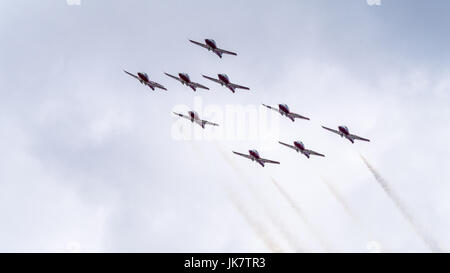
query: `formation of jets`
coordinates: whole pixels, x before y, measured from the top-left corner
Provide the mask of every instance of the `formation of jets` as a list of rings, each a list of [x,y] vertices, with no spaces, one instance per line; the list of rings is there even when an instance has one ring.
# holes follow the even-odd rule
[[[231,92],[235,93],[236,89],[251,90],[248,87],[232,83],[227,75],[223,73],[221,74],[217,74],[217,78],[201,75],[205,78],[229,89]],[[194,44],[202,47],[222,58],[223,54],[233,55],[235,56],[238,54],[217,47],[216,42],[212,39],[204,39],[205,43],[201,43],[192,40],[188,40]],[[297,119],[311,120],[308,117],[292,112],[286,104],[278,104],[278,108],[264,104],[262,105],[267,108],[276,111],[282,116],[289,118],[293,122]],[[279,144],[290,148],[304,155],[309,159],[311,155],[322,157],[325,157],[325,155],[306,148],[302,141],[296,140],[293,145],[279,141]],[[350,133],[348,126],[340,125],[337,130],[322,126],[322,128],[346,138],[352,143],[358,140],[369,142],[370,140]],[[165,73],[168,76],[191,88],[195,92],[197,88],[209,90],[209,88],[199,83],[192,81],[187,73],[178,73],[178,76]],[[125,70],[124,71],[125,73],[140,81],[140,83],[146,85],[153,90],[157,88],[164,90],[168,90],[164,86],[156,82],[150,80],[148,75],[144,72],[139,72],[135,75]],[[265,163],[280,164],[280,162],[267,159],[261,157],[256,149],[252,149],[246,154],[233,151],[233,153],[251,160],[259,164],[264,167]],[[205,120],[201,119],[197,113],[193,111],[188,111],[187,115],[174,112],[175,115],[179,116],[199,125],[204,129],[206,125],[219,126],[218,124]]]
[[[198,88],[208,90],[210,89],[208,87],[196,82],[192,81],[187,73],[178,73],[178,76],[175,76],[168,73],[163,73],[166,75],[178,81],[183,85],[190,87],[194,92]],[[231,83],[228,76],[225,74],[218,74],[218,78],[209,77],[204,75],[201,75],[205,78],[220,84],[228,88],[234,93],[236,89],[251,90],[248,87]],[[215,41],[211,39],[205,39],[205,44],[191,40],[188,41],[205,48],[214,53],[221,58],[223,54],[233,55],[236,56],[237,54],[233,52],[218,48]],[[141,82],[141,84],[147,85],[149,87],[153,90],[156,88],[167,90],[164,86],[156,82],[150,81],[148,75],[144,72],[139,72],[135,75],[125,70],[124,71],[125,73],[135,78]]]

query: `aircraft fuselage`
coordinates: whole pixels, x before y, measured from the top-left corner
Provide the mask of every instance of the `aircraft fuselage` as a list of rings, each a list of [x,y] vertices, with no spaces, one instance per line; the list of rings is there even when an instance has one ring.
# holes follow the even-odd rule
[[[304,151],[305,149],[305,148],[304,144],[300,141],[294,141],[294,146],[300,151]]]
[[[215,41],[211,39],[205,39],[206,46],[207,44],[210,48],[210,49],[214,50],[218,48],[217,47]]]
[[[193,111],[189,111],[188,113],[190,118],[191,118],[191,122],[192,122],[198,119],[198,115],[197,113]]]
[[[341,136],[345,135],[346,136],[350,134],[349,131],[349,129],[345,126],[339,126],[338,128],[342,135]]]
[[[286,114],[286,115],[290,113],[289,108],[286,104],[279,104],[279,108],[280,112]]]
[[[178,74],[181,80],[186,83],[190,83],[190,78],[188,74],[186,73],[180,73]]]
[[[249,154],[256,160],[258,160],[260,157],[259,153],[255,150],[249,150]]]
[[[218,74],[218,77],[221,82],[226,85],[230,84],[230,81],[227,75],[225,74]]]
[[[215,54],[221,58],[222,58],[222,53],[219,51],[215,42],[213,39],[205,39],[205,42],[208,47],[208,50],[210,50],[214,52]]]
[[[148,76],[147,74],[142,72],[138,72],[137,74],[140,80],[144,82],[148,82],[149,80]]]

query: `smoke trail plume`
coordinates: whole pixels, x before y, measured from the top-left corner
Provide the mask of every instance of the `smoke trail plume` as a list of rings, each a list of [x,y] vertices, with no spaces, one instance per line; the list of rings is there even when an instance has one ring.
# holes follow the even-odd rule
[[[364,226],[359,218],[354,214],[352,209],[351,209],[349,204],[345,199],[334,186],[329,181],[322,177],[321,178],[321,179],[335,198],[342,206],[344,210],[358,227],[366,236],[372,239],[374,239],[375,238],[372,231],[365,227]],[[370,241],[373,242],[378,242],[378,240],[376,241]],[[383,246],[384,250],[387,250],[384,248]]]
[[[288,227],[283,224],[281,219],[273,214],[271,210],[263,199],[258,193],[258,189],[255,188],[248,180],[245,175],[242,171],[218,145],[216,145],[219,151],[228,164],[232,167],[235,172],[246,185],[255,198],[261,205],[264,211],[273,225],[276,227],[285,238],[290,247],[296,251],[303,252],[302,246],[304,243],[299,241],[298,237],[291,232]]]
[[[229,198],[250,226],[267,247],[273,252],[282,252],[282,249],[270,238],[269,233],[264,227],[264,226],[251,216],[251,214],[245,207],[242,203],[230,189],[224,186],[225,189]]]
[[[251,215],[251,212],[246,209],[246,208],[237,196],[237,194],[231,190],[231,188],[227,185],[222,185],[226,192],[228,197],[246,221],[270,251],[275,252],[283,252],[282,248],[274,241],[272,240],[268,230],[264,226],[264,225]],[[198,148],[196,144],[191,141],[191,145],[194,151],[200,155],[204,159],[202,151]]]
[[[340,194],[335,187],[322,177],[320,178],[327,187],[331,193],[335,198],[342,206],[347,214],[356,222],[360,222],[359,221],[355,214],[351,210],[349,205],[345,200]]]
[[[414,218],[407,208],[401,201],[393,191],[390,187],[388,183],[375,169],[367,160],[362,154],[359,154],[361,158],[378,183],[389,197],[394,203],[406,219],[409,222],[413,229],[424,242],[430,249],[431,251],[436,252],[442,252],[442,251],[438,244],[418,223]]]
[[[322,235],[320,233],[311,223],[304,212],[303,211],[295,202],[289,195],[279,184],[275,179],[271,177],[271,180],[281,194],[287,201],[294,210],[296,213],[303,221],[310,230],[313,235],[319,240],[320,244],[324,247],[326,251],[330,251],[330,244],[324,240]]]

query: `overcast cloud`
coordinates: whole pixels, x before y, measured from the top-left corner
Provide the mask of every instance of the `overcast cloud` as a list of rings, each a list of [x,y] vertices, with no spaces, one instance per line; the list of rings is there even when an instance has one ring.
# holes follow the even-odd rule
[[[0,226],[0,251],[134,251],[157,252],[214,251],[273,251],[274,245],[283,251],[431,251],[376,181],[361,159],[361,153],[384,178],[426,233],[437,241],[441,250],[450,250],[450,205],[448,201],[450,170],[450,108],[449,1],[382,0],[381,5],[369,5],[365,0],[351,1],[155,1],[81,0],[80,5],[68,5],[66,1],[5,0],[0,2]],[[201,129],[178,120],[171,111],[191,108],[199,104],[198,113],[222,126],[215,130],[231,130],[235,125],[216,112],[208,113],[207,106],[227,114],[225,107],[245,106],[257,110],[259,120],[269,121],[270,137],[261,139],[226,137],[210,140],[180,140],[173,135],[180,127],[198,133]],[[311,121],[291,121],[260,107],[261,102],[271,105],[287,103],[293,111],[310,117]],[[234,93],[202,78],[202,74],[213,76],[218,73],[227,73],[233,82],[251,87],[251,91],[238,91]],[[372,139],[370,143],[360,142],[353,144],[319,127],[346,124],[353,133]],[[281,165],[262,167],[232,154],[231,150],[244,152],[255,147],[263,157],[281,161]],[[312,149],[326,154],[325,158],[307,158],[277,144],[279,140],[289,142],[298,139]],[[188,38],[199,41],[213,37],[221,48],[238,52],[238,56],[217,56],[189,43]],[[211,90],[193,92],[162,73],[188,72],[193,80],[209,86]],[[166,86],[169,91],[152,91],[124,73],[123,69],[133,72],[146,71],[153,80]],[[303,218],[273,184],[272,178],[286,191],[303,213]],[[338,193],[348,208],[335,198]],[[334,195],[323,179],[335,189]]]

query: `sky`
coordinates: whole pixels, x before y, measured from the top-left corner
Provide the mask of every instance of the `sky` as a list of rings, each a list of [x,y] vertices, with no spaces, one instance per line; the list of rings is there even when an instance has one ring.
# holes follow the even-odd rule
[[[381,252],[446,252],[450,250],[450,205],[448,201],[450,170],[450,114],[449,19],[450,2],[445,0],[427,1],[397,0],[367,1],[363,0],[239,1],[49,0],[6,0],[0,2],[0,226],[0,252]],[[173,115],[172,111],[185,112],[192,108],[203,118],[221,124],[216,128],[201,128]],[[189,38],[201,42],[206,38],[213,38],[219,47],[239,53],[221,58],[188,42]],[[292,111],[312,118],[293,122],[263,107],[261,103],[272,105],[287,103]],[[124,69],[133,73],[144,70],[152,80],[167,86],[168,91],[152,91],[124,73]],[[232,82],[250,87],[250,91],[232,92],[200,75],[214,76],[226,72]],[[307,158],[277,143],[302,140],[306,147],[325,154],[325,158]],[[321,125],[334,128],[346,124],[352,133],[368,138],[371,142],[350,142],[322,129]],[[194,80],[211,88],[194,92],[163,74],[185,72]],[[262,157],[280,161],[281,165],[260,165],[235,155],[231,151],[245,152],[256,148]],[[366,160],[378,176],[374,176],[361,158]]]

